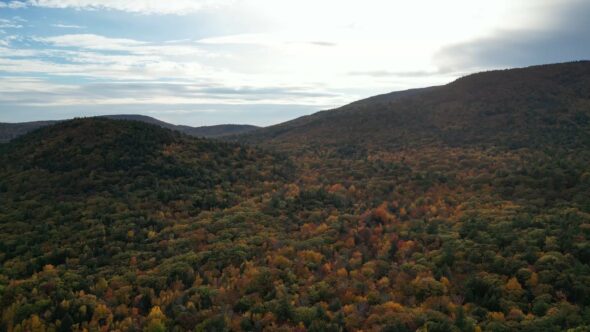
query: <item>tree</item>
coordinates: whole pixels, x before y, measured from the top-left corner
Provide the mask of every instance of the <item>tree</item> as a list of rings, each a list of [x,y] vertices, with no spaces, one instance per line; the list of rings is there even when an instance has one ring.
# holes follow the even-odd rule
[[[72,326],[74,322],[70,314],[68,313],[66,313],[62,319],[58,331],[61,332],[69,332],[72,330]]]
[[[147,318],[147,322],[144,331],[147,332],[162,332],[166,331],[166,327],[165,323],[167,318],[161,310],[159,306],[153,306]]]
[[[293,306],[291,305],[289,297],[285,295],[284,295],[279,298],[279,300],[278,305],[275,314],[279,322],[283,322],[290,321],[292,320],[294,315]]]

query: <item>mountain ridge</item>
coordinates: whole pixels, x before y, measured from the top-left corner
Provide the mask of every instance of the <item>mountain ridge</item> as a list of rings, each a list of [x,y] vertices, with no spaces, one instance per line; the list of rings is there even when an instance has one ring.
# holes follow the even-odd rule
[[[542,137],[542,142],[559,141],[565,144],[586,144],[589,140],[588,127],[590,116],[587,105],[590,101],[590,61],[573,62],[484,72],[468,75],[445,85],[390,93],[368,98],[331,110],[323,111],[238,136],[242,141],[269,146],[290,148],[295,144],[301,147],[359,145],[373,149],[399,149],[405,146],[485,144],[513,147],[530,146],[541,143],[537,138]]]
[[[115,115],[105,115],[97,117],[109,118],[116,120],[120,120],[137,121],[155,125],[165,128],[181,132],[191,136],[198,137],[218,138],[228,135],[234,135],[247,132],[259,128],[258,126],[248,125],[226,124],[209,126],[193,127],[185,125],[176,125],[165,122],[149,116],[136,114],[117,114]],[[5,143],[11,140],[27,133],[31,131],[45,126],[52,125],[69,120],[50,120],[46,121],[36,121],[16,123],[0,123],[0,143]]]

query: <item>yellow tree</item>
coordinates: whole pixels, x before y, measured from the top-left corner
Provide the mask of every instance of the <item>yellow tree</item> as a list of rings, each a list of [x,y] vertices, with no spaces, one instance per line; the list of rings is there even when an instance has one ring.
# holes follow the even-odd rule
[[[165,323],[166,317],[159,306],[154,306],[151,310],[147,318],[147,322],[144,331],[147,332],[162,332],[166,331]]]

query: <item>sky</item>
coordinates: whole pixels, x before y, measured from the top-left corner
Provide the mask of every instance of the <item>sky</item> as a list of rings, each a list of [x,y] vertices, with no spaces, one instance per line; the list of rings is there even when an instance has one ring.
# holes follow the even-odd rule
[[[60,119],[109,114],[144,114],[172,123],[196,126],[234,123],[267,126],[378,94],[413,88],[444,84],[466,74],[487,70],[590,59],[590,1],[578,0],[315,0],[0,0],[0,123]]]

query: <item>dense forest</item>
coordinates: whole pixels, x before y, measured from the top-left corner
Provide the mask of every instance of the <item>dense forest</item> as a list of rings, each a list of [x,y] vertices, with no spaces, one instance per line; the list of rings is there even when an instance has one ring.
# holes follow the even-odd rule
[[[95,118],[79,119],[45,127],[0,146],[0,331],[472,331],[590,331],[590,150],[588,146],[590,107],[588,80],[575,73],[590,69],[587,62],[474,75],[450,84],[455,94],[444,109],[433,107],[445,86],[360,102],[369,119],[388,110],[380,107],[384,102],[393,107],[405,101],[416,106],[415,113],[389,118],[362,141],[359,130],[343,136],[341,142],[316,128],[335,133],[358,111],[335,110],[325,121],[326,112],[299,120],[304,129],[292,129],[290,124],[261,129],[239,139],[259,146],[194,138],[144,123]],[[520,91],[536,97],[515,99],[501,96],[497,82],[513,82],[530,76],[546,80]],[[410,123],[407,131],[400,133],[391,118]],[[538,88],[552,96],[553,104],[531,92]],[[485,115],[490,106],[500,107],[505,102],[509,110]],[[495,121],[475,131],[483,116],[491,116]],[[445,112],[452,113],[452,104],[459,110],[454,120],[445,120]],[[470,101],[485,95],[489,98],[476,105]],[[424,121],[414,121],[412,115],[423,116]],[[449,123],[462,123],[454,130]],[[516,92],[502,89],[507,96]]]

